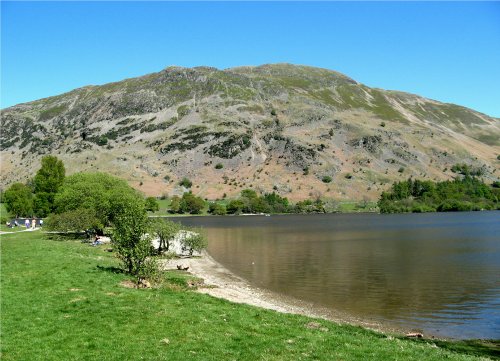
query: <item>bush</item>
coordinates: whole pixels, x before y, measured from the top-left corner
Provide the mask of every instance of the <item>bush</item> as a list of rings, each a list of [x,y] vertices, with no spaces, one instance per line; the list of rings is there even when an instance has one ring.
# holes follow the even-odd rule
[[[236,200],[231,200],[229,204],[227,206],[227,213],[230,214],[237,214],[241,213],[245,205],[242,200],[238,199]]]
[[[218,163],[215,165],[215,169],[222,169],[223,168],[223,164],[222,163]]]
[[[17,217],[21,216],[28,217],[32,215],[33,209],[33,196],[31,190],[31,188],[24,184],[20,183],[14,183],[5,191],[4,195],[4,199],[7,211]]]
[[[100,233],[104,226],[97,216],[95,211],[90,209],[81,208],[72,210],[59,214],[54,214],[48,217],[45,223],[45,225],[49,231],[76,232],[90,231],[92,233]]]
[[[472,204],[472,203],[464,201],[454,200],[447,200],[438,206],[437,210],[441,212],[465,211],[472,211],[474,208]]]
[[[55,198],[56,213],[59,214],[69,211],[79,209],[86,209],[94,212],[100,223],[105,227],[112,224],[116,215],[119,210],[118,205],[121,198],[134,198],[144,206],[144,200],[142,195],[128,185],[125,181],[104,173],[76,173],[66,178],[58,193]]]
[[[183,251],[187,251],[191,257],[195,251],[200,252],[207,247],[208,243],[205,237],[201,234],[199,230],[194,229],[184,233],[181,239],[181,246]]]
[[[150,219],[150,232],[159,239],[158,254],[162,254],[164,252],[168,252],[170,248],[170,242],[174,240],[177,234],[181,228],[180,224],[171,221],[158,218]]]
[[[184,177],[179,183],[179,185],[184,187],[186,188],[190,188],[192,187],[192,183],[188,178]]]
[[[201,213],[201,212],[205,206],[205,202],[202,198],[194,196],[192,193],[184,193],[182,198],[180,201],[180,211],[183,213],[197,214]]]
[[[226,215],[227,211],[225,206],[223,204],[215,203],[210,203],[208,211],[210,214],[217,215]]]
[[[143,200],[129,194],[127,195],[115,194],[112,200],[115,214],[113,222],[114,227],[113,231],[112,240],[113,247],[122,263],[125,271],[135,277],[137,284],[141,283],[142,280],[153,277],[157,271],[157,267],[156,260],[153,256],[153,248],[151,244],[151,238],[147,234],[149,223]]]
[[[155,212],[159,211],[160,207],[158,202],[155,197],[147,197],[145,200],[145,205],[146,211]]]
[[[322,179],[322,182],[325,183],[330,183],[332,181],[332,177],[328,176],[324,176]]]

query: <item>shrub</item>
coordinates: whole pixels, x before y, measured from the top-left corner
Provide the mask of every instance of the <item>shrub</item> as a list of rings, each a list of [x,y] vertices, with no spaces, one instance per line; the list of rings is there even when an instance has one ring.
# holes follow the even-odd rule
[[[183,213],[197,214],[201,213],[201,212],[205,206],[205,202],[202,198],[194,196],[192,193],[184,193],[182,198],[180,201],[180,211]]]
[[[176,196],[173,196],[170,203],[170,213],[179,213],[180,211],[180,197]]]
[[[215,165],[215,169],[222,169],[223,168],[223,164],[222,163],[218,163]]]
[[[188,178],[184,177],[179,183],[179,185],[184,187],[186,188],[190,188],[192,187],[192,183]]]
[[[208,242],[205,237],[201,234],[199,230],[194,229],[184,233],[181,239],[181,246],[183,251],[187,251],[191,257],[195,251],[200,252],[207,247]]]
[[[405,169],[404,167],[400,167],[398,170],[399,173],[403,173]]]
[[[113,231],[112,240],[113,247],[122,263],[125,270],[135,278],[138,285],[142,280],[152,277],[157,270],[156,258],[152,257],[153,253],[153,248],[151,245],[151,238],[147,234],[149,223],[143,200],[129,194],[117,194],[115,193],[112,200],[114,207],[115,216],[113,222],[114,227]]]
[[[145,205],[146,211],[155,212],[159,211],[159,209],[160,207],[158,202],[155,197],[147,197],[145,200]]]
[[[210,214],[217,215],[225,215],[227,212],[226,208],[223,204],[215,203],[210,203],[208,211]]]
[[[60,214],[54,214],[48,217],[45,225],[49,231],[76,232],[90,231],[90,233],[100,233],[104,226],[97,216],[95,211],[91,209],[79,208],[78,209],[70,210]]]
[[[330,183],[332,181],[332,177],[328,176],[324,176],[322,179],[322,182],[325,183]]]
[[[151,233],[159,239],[158,254],[162,254],[164,252],[168,252],[170,248],[170,242],[174,240],[177,234],[181,228],[180,224],[167,220],[156,218],[150,220],[150,229]]]

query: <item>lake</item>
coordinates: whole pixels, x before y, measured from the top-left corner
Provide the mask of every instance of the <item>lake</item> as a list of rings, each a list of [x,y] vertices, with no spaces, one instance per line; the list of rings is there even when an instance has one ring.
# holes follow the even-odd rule
[[[188,217],[174,219],[187,225],[204,227],[209,241],[208,251],[213,258],[234,273],[255,286],[311,303],[319,307],[335,310],[351,316],[405,330],[418,330],[432,335],[462,339],[477,338],[500,339],[500,211],[487,212],[442,213],[385,215],[375,214],[338,214],[219,217]]]

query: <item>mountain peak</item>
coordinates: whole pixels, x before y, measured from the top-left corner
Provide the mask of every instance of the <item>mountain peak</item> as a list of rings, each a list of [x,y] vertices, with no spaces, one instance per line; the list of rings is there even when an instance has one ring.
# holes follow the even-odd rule
[[[295,200],[318,196],[340,200],[364,198],[374,199],[394,181],[409,176],[434,180],[449,179],[454,175],[449,171],[455,163],[465,163],[482,170],[486,179],[498,179],[495,170],[498,166],[500,120],[460,106],[442,103],[411,94],[368,87],[338,72],[308,66],[280,63],[238,67],[223,70],[202,66],[191,68],[171,66],[159,72],[102,85],[80,88],[64,94],[19,105],[2,110],[0,142],[2,174],[0,180],[2,186],[29,178],[36,169],[40,157],[46,154],[56,154],[64,160],[69,173],[84,170],[104,170],[121,177],[150,195],[171,194],[183,191],[177,185],[177,180],[187,177],[195,181],[195,193],[210,199],[237,195],[242,188],[251,187],[261,192],[276,192]],[[328,184],[321,181],[327,176],[334,181]]]

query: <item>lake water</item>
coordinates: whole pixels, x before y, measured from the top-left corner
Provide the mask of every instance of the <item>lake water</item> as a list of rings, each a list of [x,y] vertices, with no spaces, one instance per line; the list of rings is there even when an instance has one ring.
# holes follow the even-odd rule
[[[208,250],[212,257],[234,273],[256,286],[369,321],[380,323],[404,330],[418,330],[438,336],[458,338],[500,338],[500,212],[468,212],[464,213],[403,214],[394,215],[364,214],[299,215],[230,217],[191,217],[175,219],[187,225],[204,226],[209,240]]]

